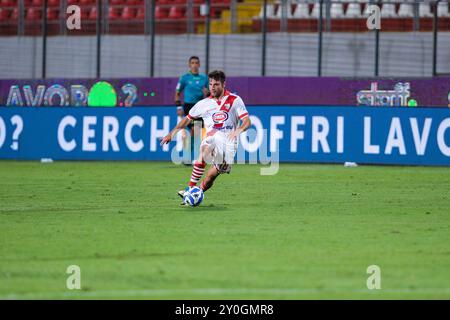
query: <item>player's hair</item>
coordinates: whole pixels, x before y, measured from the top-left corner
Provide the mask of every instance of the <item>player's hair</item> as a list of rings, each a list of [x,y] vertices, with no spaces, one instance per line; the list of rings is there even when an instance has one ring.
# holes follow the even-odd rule
[[[226,78],[226,76],[224,72],[220,70],[214,70],[208,74],[208,77],[211,79],[215,79],[213,80],[219,81],[223,84],[225,82]]]
[[[200,60],[198,56],[192,56],[189,58],[189,62],[191,62],[191,60],[195,60],[194,59],[199,61],[200,63]]]

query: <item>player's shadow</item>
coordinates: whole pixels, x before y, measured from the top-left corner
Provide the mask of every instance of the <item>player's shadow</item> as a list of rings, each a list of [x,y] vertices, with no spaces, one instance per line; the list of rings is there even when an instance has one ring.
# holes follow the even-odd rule
[[[221,212],[230,210],[229,209],[227,206],[214,204],[203,205],[203,204],[197,207],[188,207],[187,209],[191,210],[193,212],[203,212],[207,211],[208,212],[216,211]]]

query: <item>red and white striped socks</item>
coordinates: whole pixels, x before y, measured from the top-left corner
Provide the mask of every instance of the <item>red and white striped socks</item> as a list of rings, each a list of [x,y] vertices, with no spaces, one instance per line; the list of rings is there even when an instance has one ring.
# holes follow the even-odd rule
[[[201,178],[205,170],[206,164],[205,162],[201,163],[198,163],[196,161],[193,167],[191,178],[189,184],[190,187],[195,186],[196,186],[199,181]]]

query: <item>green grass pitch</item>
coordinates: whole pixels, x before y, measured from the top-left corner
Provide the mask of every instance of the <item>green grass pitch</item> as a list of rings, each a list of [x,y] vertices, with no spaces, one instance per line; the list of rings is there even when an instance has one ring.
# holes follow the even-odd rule
[[[0,299],[230,299],[383,299],[450,298],[450,168],[367,166],[348,168],[338,165],[282,164],[278,175],[262,176],[258,165],[235,165],[230,175],[220,176],[199,208],[180,207],[176,192],[183,187],[190,177],[190,168],[162,162],[59,162],[51,163],[0,161]],[[367,268],[370,264],[381,267],[381,290],[367,289]],[[81,290],[67,290],[68,265],[78,265],[81,269]]]

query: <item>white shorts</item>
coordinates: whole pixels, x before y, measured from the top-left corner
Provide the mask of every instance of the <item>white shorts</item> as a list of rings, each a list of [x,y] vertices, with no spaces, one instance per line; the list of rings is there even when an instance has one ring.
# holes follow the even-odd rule
[[[206,163],[213,164],[220,173],[230,173],[232,164],[237,150],[237,140],[233,142],[229,140],[227,135],[220,131],[216,131],[216,132],[209,135],[202,141],[201,146],[202,151],[204,146],[208,146],[210,152],[207,153],[204,160]]]

